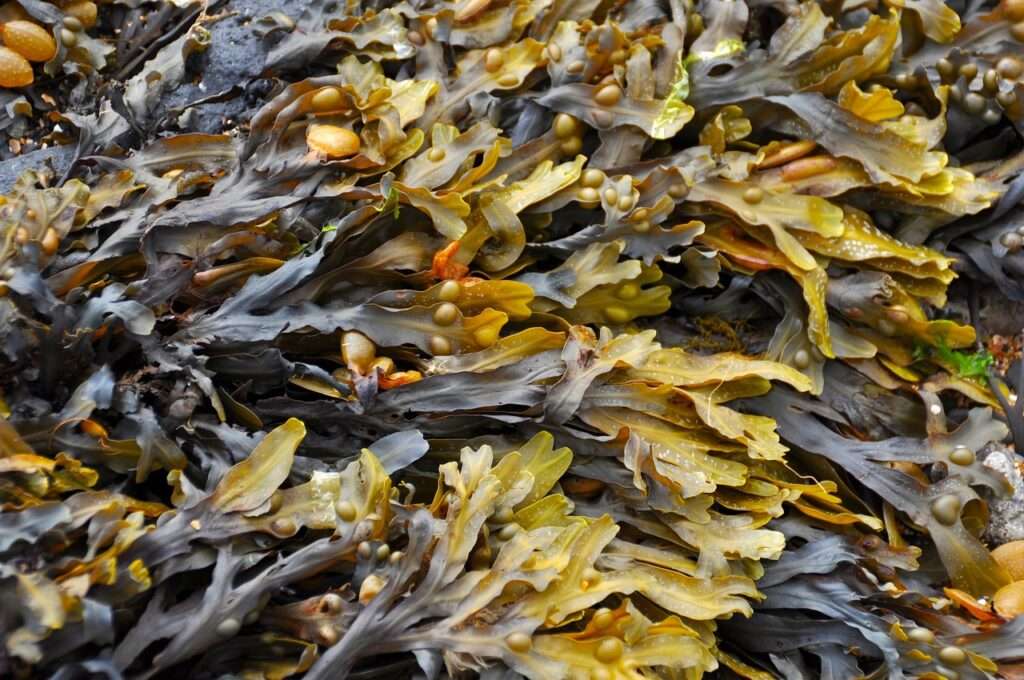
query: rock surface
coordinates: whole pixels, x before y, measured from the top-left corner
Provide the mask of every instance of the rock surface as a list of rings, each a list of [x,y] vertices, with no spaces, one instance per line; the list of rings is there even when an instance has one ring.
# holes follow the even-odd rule
[[[265,93],[251,93],[251,84],[261,77],[267,52],[267,43],[255,31],[254,22],[274,11],[297,17],[302,10],[303,3],[296,0],[281,0],[273,3],[263,0],[232,0],[219,7],[223,18],[207,25],[211,35],[210,46],[190,64],[190,70],[198,77],[192,82],[185,82],[167,94],[161,103],[165,109],[190,109],[178,123],[190,131],[213,133],[221,132],[248,118]],[[190,108],[189,104],[223,93],[231,93],[225,100],[206,102]]]
[[[195,55],[189,60],[188,71],[192,77],[166,93],[157,106],[158,119],[165,114],[177,115],[177,122],[182,131],[217,133],[229,130],[248,119],[267,94],[260,88],[268,46],[255,30],[254,22],[274,11],[298,18],[305,4],[298,0],[228,0],[211,12],[224,17],[206,24],[211,34],[210,46],[201,54]],[[49,164],[58,177],[66,170],[74,155],[74,145],[30,151],[0,164],[0,194],[8,192],[19,175],[27,169],[37,169]],[[216,100],[192,105],[207,98]],[[224,98],[213,98],[222,93]]]
[[[26,170],[50,168],[58,178],[66,171],[74,155],[74,146],[54,146],[25,153],[0,163],[0,194],[9,192],[17,178]]]
[[[985,465],[1004,474],[1014,488],[1013,496],[1003,499],[993,499],[989,501],[990,523],[985,536],[995,546],[1011,541],[1024,539],[1024,472],[1021,465],[1021,458],[1012,451],[997,450],[990,453],[984,460]]]

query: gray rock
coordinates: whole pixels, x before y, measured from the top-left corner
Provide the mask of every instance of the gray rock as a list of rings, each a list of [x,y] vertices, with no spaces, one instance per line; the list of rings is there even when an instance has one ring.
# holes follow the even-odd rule
[[[995,450],[987,455],[983,462],[987,466],[1003,474],[1010,482],[1014,489],[1012,496],[1004,499],[993,499],[989,501],[990,521],[985,537],[995,546],[1011,541],[1024,539],[1024,475],[1021,468],[1019,456],[1011,451]]]
[[[304,6],[303,0],[229,0],[217,8],[228,16],[207,26],[212,34],[209,48],[191,63],[190,70],[197,78],[180,85],[166,93],[156,108],[157,118],[185,110],[177,122],[180,129],[195,132],[219,133],[233,128],[240,122],[247,121],[263,101],[264,93],[252,92],[252,83],[261,77],[268,46],[255,31],[253,22],[273,12],[279,12],[298,17]],[[73,145],[35,150],[0,163],[0,194],[7,193],[19,175],[27,169],[37,169],[50,165],[58,177],[66,171],[74,155]],[[232,94],[223,100],[190,105],[226,91]]]
[[[273,12],[281,12],[296,17],[301,13],[304,3],[297,0],[231,0],[217,8],[231,15],[208,25],[212,39],[207,50],[196,57],[192,69],[199,77],[198,82],[187,82],[168,93],[161,103],[163,110],[188,108],[185,119],[178,121],[182,128],[195,132],[218,133],[248,120],[262,102],[262,98],[247,95],[250,84],[261,77],[269,45],[255,32],[255,21]],[[192,103],[233,89],[237,88],[236,95],[223,101],[213,101],[189,107]]]
[[[0,164],[0,194],[8,193],[16,180],[25,170],[40,170],[47,167],[51,169],[58,178],[66,171],[74,156],[74,146],[54,146],[43,149],[38,149],[6,160]]]

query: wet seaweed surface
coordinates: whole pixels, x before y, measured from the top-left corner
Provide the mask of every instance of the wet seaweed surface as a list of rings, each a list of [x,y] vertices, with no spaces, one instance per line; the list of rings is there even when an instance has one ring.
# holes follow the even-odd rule
[[[164,3],[10,0],[0,7],[0,155],[11,178],[0,205],[0,676],[15,678],[482,678],[486,680],[1024,678],[1024,527],[989,511],[1013,512],[1024,427],[1021,328],[1024,315],[1024,1],[454,0]]]

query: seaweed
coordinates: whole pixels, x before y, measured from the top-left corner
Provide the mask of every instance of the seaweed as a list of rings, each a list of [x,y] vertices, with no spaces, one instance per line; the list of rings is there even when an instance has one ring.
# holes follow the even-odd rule
[[[106,87],[92,106],[59,115],[79,153],[64,178],[28,171],[0,201],[0,675],[15,677],[344,677],[619,678],[997,678],[1019,673],[1018,570],[984,540],[989,501],[1012,493],[1008,480],[982,460],[987,450],[1024,445],[1024,362],[989,352],[977,290],[991,290],[999,306],[1022,300],[1020,210],[1024,8],[1018,0],[966,3],[903,0],[878,3],[481,0],[309,2],[295,19],[280,11],[252,23],[267,49],[244,121],[219,134],[196,131],[163,102],[216,44],[218,16],[205,3],[154,3],[153,27],[106,35],[116,16],[142,20],[141,7],[104,4],[79,44],[31,71],[71,77],[108,51],[124,88]],[[18,8],[57,31],[68,6],[18,0]]]

